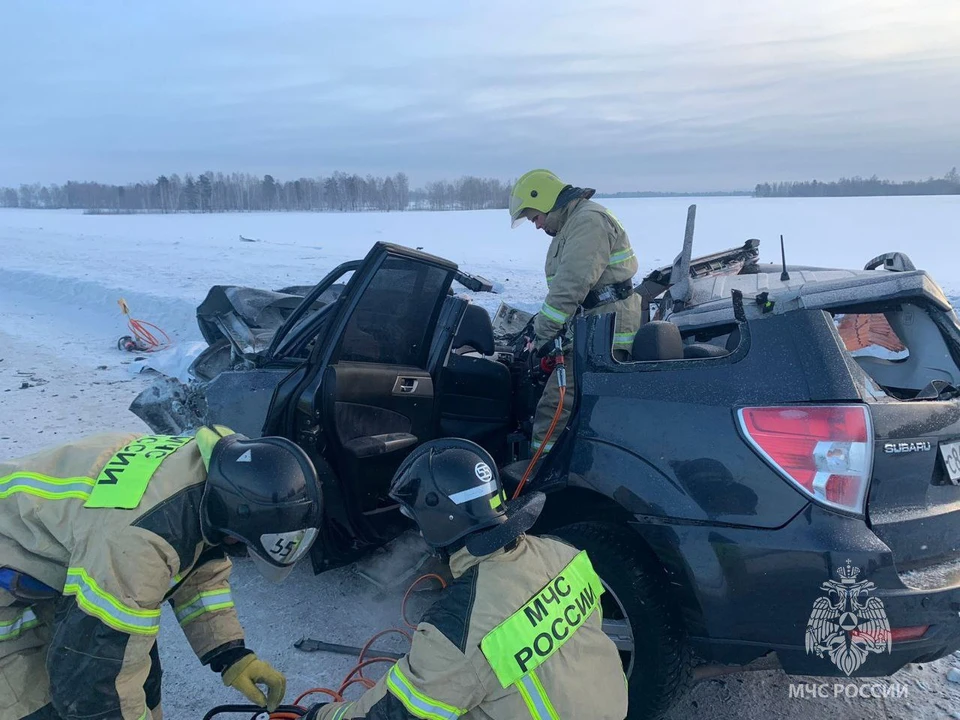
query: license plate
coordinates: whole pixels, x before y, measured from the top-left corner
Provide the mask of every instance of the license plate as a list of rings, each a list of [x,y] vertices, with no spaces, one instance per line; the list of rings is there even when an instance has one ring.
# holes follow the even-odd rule
[[[940,444],[940,452],[945,464],[949,478],[953,484],[960,484],[960,441],[956,441],[950,443]]]

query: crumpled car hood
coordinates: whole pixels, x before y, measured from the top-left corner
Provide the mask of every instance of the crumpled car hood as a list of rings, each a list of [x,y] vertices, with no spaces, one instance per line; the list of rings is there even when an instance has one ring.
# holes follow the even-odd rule
[[[267,350],[277,331],[291,314],[301,303],[304,297],[312,288],[308,286],[293,286],[275,290],[268,290],[239,286],[228,286],[218,285],[212,287],[204,300],[197,308],[197,321],[203,337],[211,346],[220,340],[227,339],[239,354],[248,359],[253,359]],[[339,296],[342,286],[335,285],[320,296],[315,304],[317,308],[332,302]]]
[[[228,339],[243,356],[255,355],[266,350],[276,331],[302,300],[309,288],[296,287],[275,291],[238,286],[212,286],[204,300],[197,308],[197,321],[204,339],[211,345],[222,339]]]

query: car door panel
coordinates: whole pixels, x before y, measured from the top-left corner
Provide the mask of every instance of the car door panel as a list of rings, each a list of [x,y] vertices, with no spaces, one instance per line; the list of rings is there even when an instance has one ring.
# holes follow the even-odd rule
[[[359,437],[395,433],[411,434],[421,441],[433,435],[433,414],[434,410],[433,381],[427,371],[412,368],[351,363],[342,363],[330,368],[324,384],[329,402],[334,402],[333,415],[338,441],[345,443]]]
[[[427,434],[431,421],[433,397],[433,380],[428,372],[420,368],[367,363],[341,362],[331,368],[336,390],[336,402],[356,405],[377,407],[409,417],[414,434]],[[338,431],[342,434],[343,429],[338,427]]]
[[[414,367],[350,362],[343,362],[329,367],[321,385],[322,398],[317,401],[332,441],[332,453],[337,459],[335,465],[344,482],[351,486],[346,492],[356,500],[360,514],[375,513],[393,504],[387,496],[390,478],[413,447],[435,436],[433,380],[427,371]]]

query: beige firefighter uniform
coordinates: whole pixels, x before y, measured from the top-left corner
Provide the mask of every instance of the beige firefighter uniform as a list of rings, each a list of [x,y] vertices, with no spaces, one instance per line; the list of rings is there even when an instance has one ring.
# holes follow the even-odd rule
[[[8,591],[0,591],[0,720],[28,718],[119,718],[137,720],[160,717],[159,663],[156,646],[162,603],[169,599],[191,647],[202,662],[219,671],[248,654],[227,581],[232,565],[220,548],[207,545],[200,534],[199,507],[207,472],[193,438],[104,433],[8,462],[0,462],[0,568],[5,568]],[[23,581],[11,588],[10,575]]]
[[[556,539],[520,536],[515,547],[479,559],[462,548],[451,557],[450,568],[455,579],[417,626],[410,651],[356,702],[328,704],[318,709],[316,717],[325,720],[352,718],[457,720],[497,720],[579,718],[622,720],[627,715],[627,687],[617,649],[601,628],[600,596],[603,590],[586,554]]]
[[[581,197],[546,215],[545,229],[556,233],[548,250],[545,265],[548,293],[534,322],[535,345],[538,349],[553,339],[581,308],[584,315],[616,313],[616,322],[613,351],[619,359],[628,360],[634,337],[642,322],[640,297],[635,294],[610,301],[613,286],[630,284],[638,269],[638,263],[626,232],[618,220],[604,206]],[[536,411],[532,435],[532,448],[537,451],[543,442],[559,402],[558,374],[554,371],[549,378]],[[567,389],[562,411],[555,430],[543,452],[549,451],[560,430],[566,425],[573,400],[573,376],[572,359],[568,353],[565,357]],[[590,292],[597,294],[600,303],[589,309],[582,307]]]

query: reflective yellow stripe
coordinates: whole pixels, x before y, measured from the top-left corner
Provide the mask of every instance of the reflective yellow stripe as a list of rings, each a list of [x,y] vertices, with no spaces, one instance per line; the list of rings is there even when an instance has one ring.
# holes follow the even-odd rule
[[[551,275],[546,277],[546,282],[548,286],[549,286],[556,276],[557,275]]]
[[[15,639],[19,637],[21,633],[39,624],[39,620],[30,608],[26,608],[23,612],[19,614],[16,618],[8,622],[4,622],[0,621],[0,641],[6,641]]]
[[[531,448],[534,452],[538,450],[542,444],[543,444],[541,440],[533,440],[531,443]],[[546,445],[543,452],[548,453],[552,449],[554,445],[554,441],[549,441]]]
[[[387,675],[387,687],[401,702],[409,713],[424,720],[455,720],[467,712],[466,709],[460,709],[424,695],[414,687],[395,664],[391,668]]]
[[[230,590],[227,588],[218,590],[202,592],[177,608],[175,615],[181,626],[185,626],[201,615],[235,606]]]
[[[566,321],[569,316],[559,310],[544,302],[541,308],[541,313],[551,320],[562,323]]]
[[[527,676],[534,683],[537,693],[537,698],[552,720],[559,720],[559,716],[551,702],[548,695],[535,671],[533,671]]]
[[[534,720],[559,720],[559,717],[540,681],[535,672],[532,671],[517,681],[516,686],[524,700],[531,715]]]
[[[96,483],[85,505],[88,508],[105,508],[132,509],[138,506],[146,490],[150,479],[165,458],[191,441],[192,437],[156,435],[141,436],[119,450],[104,466],[97,478]]]
[[[5,498],[17,493],[24,493],[51,500],[72,498],[85,499],[89,496],[95,481],[88,477],[57,478],[30,472],[19,472],[0,478],[0,499]]]
[[[530,694],[528,684],[524,683],[522,678],[516,685],[517,689],[524,701],[532,718],[535,720],[539,720],[540,715],[536,706]]]
[[[624,262],[634,257],[635,254],[632,248],[628,248],[628,249],[616,252],[610,255],[609,265],[616,265]]]
[[[512,615],[482,638],[481,649],[503,687],[507,688],[541,665],[562,647],[600,606],[600,598],[604,590],[599,577],[595,572],[586,551],[581,551],[562,571]]]
[[[635,337],[635,333],[616,333],[614,336],[614,345],[632,346]]]
[[[620,220],[618,219],[616,215],[607,208],[605,208],[604,211],[612,220],[614,220],[618,227],[622,230],[624,229],[622,224]]]
[[[341,720],[352,706],[355,704],[351,701],[346,703],[334,713],[331,720]]]
[[[63,590],[64,595],[75,595],[78,605],[86,612],[113,628],[131,634],[156,635],[160,624],[160,610],[146,610],[128,607],[100,587],[83,568],[68,568],[67,581]]]

